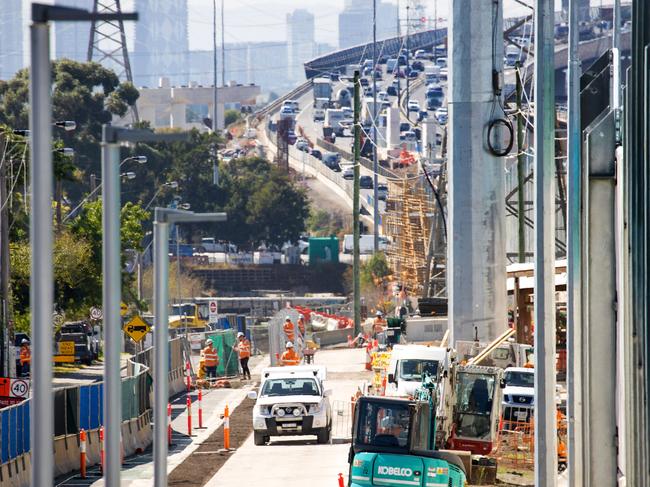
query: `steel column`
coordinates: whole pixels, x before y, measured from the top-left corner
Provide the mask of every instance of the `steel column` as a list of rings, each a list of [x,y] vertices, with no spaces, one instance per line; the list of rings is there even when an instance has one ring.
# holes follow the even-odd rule
[[[155,317],[154,340],[154,477],[154,487],[167,487],[167,456],[168,452],[166,414],[169,393],[168,374],[169,364],[168,347],[168,286],[169,264],[168,250],[169,230],[169,223],[162,221],[157,209],[154,224],[154,307]]]
[[[534,253],[535,273],[534,277],[535,363],[535,486],[540,487],[554,487],[557,482],[557,443],[555,389],[555,253],[554,237],[555,233],[555,194],[554,173],[555,141],[554,6],[553,0],[537,0],[535,12],[535,101],[534,114],[535,120],[534,137],[535,155],[534,159],[535,245]]]
[[[51,84],[49,50],[49,25],[45,22],[35,22],[30,26],[31,48],[30,91],[30,133],[31,159],[30,170],[31,192],[30,232],[31,254],[30,295],[32,342],[32,395],[30,412],[31,484],[36,487],[52,486],[54,473],[53,437],[54,433],[53,376],[53,340],[52,317],[54,309],[53,296],[54,292],[52,255],[53,249],[52,199],[53,195],[52,126]]]
[[[103,324],[105,341],[104,348],[104,396],[105,458],[104,479],[106,487],[120,487],[121,456],[121,429],[122,417],[120,359],[122,338],[120,309],[121,305],[121,246],[120,223],[120,150],[118,144],[107,142],[105,125],[102,146],[102,166],[103,236]]]

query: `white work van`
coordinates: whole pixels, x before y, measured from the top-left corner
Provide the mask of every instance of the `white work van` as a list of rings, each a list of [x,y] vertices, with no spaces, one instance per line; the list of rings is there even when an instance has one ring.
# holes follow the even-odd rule
[[[330,400],[331,391],[323,389],[326,378],[326,368],[322,366],[286,366],[264,368],[261,375],[261,384],[258,392],[252,391],[248,393],[248,398],[256,401],[253,414],[254,444],[260,446],[269,441],[271,436],[316,435],[319,444],[329,443],[331,435],[332,421]]]
[[[412,396],[417,388],[422,384],[423,375],[428,374],[437,382],[448,367],[448,353],[446,348],[441,347],[418,345],[394,345],[387,371],[388,377],[386,395],[404,397]]]

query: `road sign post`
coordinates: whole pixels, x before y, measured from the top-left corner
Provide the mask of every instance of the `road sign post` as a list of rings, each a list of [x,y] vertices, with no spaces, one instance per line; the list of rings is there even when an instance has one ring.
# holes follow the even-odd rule
[[[209,323],[215,323],[218,319],[218,305],[216,300],[210,300],[209,303]]]

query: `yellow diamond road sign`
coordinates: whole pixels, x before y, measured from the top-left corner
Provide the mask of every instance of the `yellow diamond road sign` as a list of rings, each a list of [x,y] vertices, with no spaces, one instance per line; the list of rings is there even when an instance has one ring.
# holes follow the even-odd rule
[[[128,312],[128,306],[123,302],[121,302],[120,308],[120,314],[123,318]]]
[[[124,325],[123,330],[130,338],[137,342],[141,341],[150,330],[150,326],[138,315],[136,315],[128,322]]]

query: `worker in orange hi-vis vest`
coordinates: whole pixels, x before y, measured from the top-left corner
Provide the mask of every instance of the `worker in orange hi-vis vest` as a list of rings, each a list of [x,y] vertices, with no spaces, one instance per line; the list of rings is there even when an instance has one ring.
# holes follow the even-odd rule
[[[30,343],[27,339],[22,339],[21,343],[20,352],[20,375],[26,377],[30,375],[31,358],[31,354]]]
[[[387,326],[387,321],[383,318],[383,314],[381,311],[377,311],[376,316],[373,322],[373,336],[376,338],[378,334],[383,333]]]
[[[233,346],[233,350],[237,351],[240,363],[242,370],[242,375],[244,379],[250,380],[251,378],[250,370],[248,366],[248,362],[251,355],[251,344],[243,332],[239,332],[237,336],[238,342]]]
[[[292,319],[288,316],[287,316],[283,327],[286,337],[288,341],[293,342],[295,339],[295,326],[291,320]]]
[[[213,342],[211,338],[206,341],[206,347],[202,350],[201,355],[204,361],[206,374],[206,378],[216,378],[217,374],[217,367],[219,363],[219,359],[217,350],[213,346]]]
[[[288,341],[286,345],[286,351],[282,355],[280,359],[281,366],[292,366],[299,365],[300,361],[299,355],[295,352],[293,344],[291,341]]]
[[[305,333],[305,321],[303,316],[301,315],[300,314],[298,321],[298,327],[303,337],[304,337]]]

